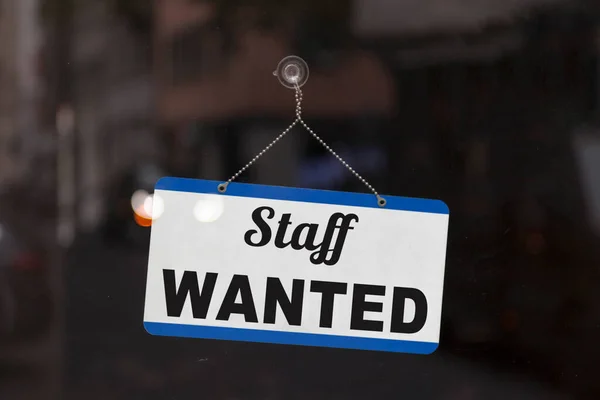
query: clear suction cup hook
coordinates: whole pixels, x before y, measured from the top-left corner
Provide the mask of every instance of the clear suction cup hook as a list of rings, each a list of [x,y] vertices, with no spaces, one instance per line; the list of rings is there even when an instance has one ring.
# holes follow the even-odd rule
[[[278,79],[282,85],[290,89],[295,89],[296,86],[301,87],[305,84],[309,76],[309,69],[307,63],[301,58],[297,56],[287,56],[280,61],[276,69],[273,73]]]

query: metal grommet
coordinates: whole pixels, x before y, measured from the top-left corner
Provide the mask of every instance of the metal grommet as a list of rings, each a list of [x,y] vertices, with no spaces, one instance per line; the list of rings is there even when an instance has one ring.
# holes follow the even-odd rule
[[[309,78],[309,68],[306,62],[301,58],[297,56],[287,56],[279,62],[277,68],[273,73],[278,79],[282,85],[290,89],[295,89],[303,86]]]
[[[227,183],[223,183],[218,185],[218,190],[221,194],[222,193],[226,192],[227,187]]]
[[[378,205],[381,207],[385,207],[387,202],[386,201],[384,198],[380,197],[378,197]]]

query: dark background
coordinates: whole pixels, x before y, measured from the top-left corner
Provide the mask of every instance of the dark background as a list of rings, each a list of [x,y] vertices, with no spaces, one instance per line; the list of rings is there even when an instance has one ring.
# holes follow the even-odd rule
[[[7,399],[433,399],[599,399],[600,268],[600,174],[598,9],[593,1],[492,1],[464,6],[459,2],[360,1],[110,0],[1,0],[0,123],[0,228],[14,236],[18,245],[0,246],[0,267],[5,259],[11,278],[0,277],[16,295],[22,327],[0,340],[0,399]],[[280,59],[292,53],[308,61],[311,76],[304,89],[303,118],[382,194],[442,199],[451,211],[440,348],[431,356],[156,337],[146,335],[142,323],[150,219],[130,200],[138,189],[151,194],[155,180],[164,175],[224,180],[230,177],[294,120],[294,92],[281,86],[272,74]],[[297,128],[237,179],[244,182],[365,192],[369,191],[305,132]],[[22,267],[23,254],[41,261],[34,268]],[[0,297],[0,325],[9,320],[3,313],[9,301]]]

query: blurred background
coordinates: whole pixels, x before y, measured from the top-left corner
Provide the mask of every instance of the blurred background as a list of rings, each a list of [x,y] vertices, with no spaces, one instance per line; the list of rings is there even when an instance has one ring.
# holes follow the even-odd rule
[[[398,399],[600,399],[600,43],[600,3],[589,0],[0,0],[0,399]],[[161,175],[226,180],[283,130],[294,119],[294,94],[271,75],[280,60],[291,53],[307,60],[311,76],[304,89],[303,115],[306,121],[382,194],[443,199],[451,209],[441,346],[433,356],[422,356],[186,339],[151,337],[141,327],[153,186]],[[363,192],[367,189],[302,129],[291,133],[238,179],[245,182]]]

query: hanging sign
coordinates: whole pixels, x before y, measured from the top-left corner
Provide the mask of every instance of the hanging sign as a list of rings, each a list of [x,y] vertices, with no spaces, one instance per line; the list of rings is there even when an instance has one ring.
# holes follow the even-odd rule
[[[350,193],[235,183],[228,184],[226,191],[217,190],[220,182],[163,177],[156,185],[148,268],[144,318],[145,330],[154,335],[315,346],[427,354],[432,353],[438,346],[440,330],[449,211],[443,201],[386,196],[384,206],[371,194]]]

